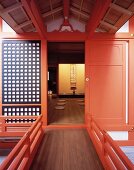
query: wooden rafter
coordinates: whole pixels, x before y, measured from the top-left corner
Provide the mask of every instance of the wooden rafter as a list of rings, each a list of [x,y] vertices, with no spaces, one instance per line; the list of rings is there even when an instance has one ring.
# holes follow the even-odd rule
[[[81,12],[83,5],[84,0],[81,0],[81,2],[79,10]],[[80,18],[81,14],[78,15],[78,21]]]
[[[36,28],[37,31],[42,38],[43,38],[45,37],[46,39],[46,33],[47,31],[44,25],[42,16],[41,15],[39,11],[38,6],[35,0],[30,0],[32,1],[26,0],[22,0],[22,3],[26,11],[30,18],[31,18],[32,22]]]
[[[114,26],[115,26],[119,29],[123,24],[126,24],[124,23],[130,19],[130,18],[134,13],[134,1],[127,10],[132,11],[132,15],[129,15],[123,14],[120,18],[116,23]],[[115,33],[117,30],[110,29],[109,33]]]
[[[17,29],[17,30],[22,28],[30,24],[32,24],[32,21],[30,19],[29,21],[25,21],[25,22],[16,26],[15,25],[15,29]]]
[[[80,7],[80,5],[76,3],[72,2],[71,1],[71,6],[76,7],[78,10]]]
[[[89,19],[89,15],[73,7],[72,7],[69,9],[73,12],[77,13],[77,14],[82,16],[87,19]]]
[[[106,32],[104,29],[98,28],[95,30],[98,32]]]
[[[45,18],[51,15],[61,11],[63,10],[63,7],[58,7],[56,8],[51,11],[45,12],[47,13],[42,14],[42,17]]]
[[[6,8],[2,8],[4,9],[0,10],[0,14],[4,15],[2,14],[7,13],[8,13],[15,10],[16,9],[20,8],[22,6],[21,2],[19,2]]]
[[[115,26],[111,24],[104,21],[100,21],[100,24],[105,26],[109,28],[117,31],[118,28]]]
[[[53,11],[52,0],[49,0],[51,12],[51,14],[54,21],[54,15]]]
[[[120,6],[114,3],[112,3],[111,2],[110,7],[118,11],[127,15],[132,15],[134,13],[129,10],[124,8],[123,8]]]
[[[90,17],[86,27],[86,31],[87,31],[89,36],[92,36],[93,35],[95,30],[99,24],[101,20],[105,14],[109,7],[111,3],[111,0],[96,0],[95,6],[94,7],[92,11],[91,17]]]
[[[18,24],[14,21],[14,19],[8,14],[9,13],[4,11],[8,11],[10,11],[5,9],[4,9],[2,5],[0,5],[0,11],[2,11],[4,12],[0,12],[0,16],[4,19],[2,20],[8,21],[8,25],[17,33],[21,33],[25,32],[21,29],[19,29],[19,30],[14,27]],[[12,7],[12,9],[13,9],[13,8]],[[14,9],[15,9],[15,8],[14,7]],[[11,9],[10,8],[10,10],[11,10]]]
[[[63,10],[63,7],[59,7],[54,9],[52,10],[54,11],[45,12],[47,13],[42,14],[42,17],[45,18],[51,15],[52,15],[53,12],[53,14]],[[30,24],[32,24],[32,22],[33,21],[30,20],[26,21],[23,23],[15,26],[15,29],[18,30]]]

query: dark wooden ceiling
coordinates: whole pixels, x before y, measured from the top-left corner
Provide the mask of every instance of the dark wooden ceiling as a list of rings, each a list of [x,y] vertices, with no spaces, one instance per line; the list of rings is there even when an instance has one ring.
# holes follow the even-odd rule
[[[51,66],[56,66],[60,63],[64,64],[67,63],[65,64],[76,63],[74,64],[79,63],[84,63],[84,60],[85,56],[84,58],[85,54],[84,56],[85,50],[85,44],[82,42],[48,42],[48,46],[47,44],[48,50],[48,65]]]
[[[48,25],[48,23],[53,22],[54,22],[59,19],[65,20],[65,12],[69,13],[68,14],[68,22],[72,19],[73,19],[82,24],[87,28],[87,26],[90,23],[90,28],[91,27],[92,27],[93,22],[97,22],[95,21],[89,22],[92,18],[95,20],[95,19],[99,19],[94,31],[101,32],[115,33],[127,20],[128,22],[129,18],[133,16],[134,12],[134,0],[80,0],[0,0],[0,16],[18,33],[29,32],[33,32],[38,31],[41,22],[43,21],[43,24],[46,29]],[[102,19],[95,15],[95,10],[96,10],[96,15],[98,15],[97,10],[103,8],[103,4],[105,5],[108,1],[110,2],[103,12]],[[39,22],[36,14],[35,17],[34,15],[34,9],[36,13],[35,6],[33,9],[33,3],[37,4],[35,5],[39,14],[41,20]],[[69,2],[69,6],[67,7],[64,6],[64,3],[66,3]],[[97,3],[101,3],[100,4],[97,9]],[[28,4],[30,10],[28,10],[27,5]],[[88,31],[86,28],[84,32]],[[33,11],[30,13],[29,11]],[[34,17],[30,17],[33,15]],[[48,31],[50,30],[45,29]]]

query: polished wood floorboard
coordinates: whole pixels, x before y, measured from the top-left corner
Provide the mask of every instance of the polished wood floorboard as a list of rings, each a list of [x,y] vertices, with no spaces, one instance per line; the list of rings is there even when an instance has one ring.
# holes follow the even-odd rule
[[[103,170],[103,167],[100,161],[92,143],[86,130],[87,129],[53,129],[46,131],[43,139],[42,142],[31,167],[30,170]]]
[[[65,101],[66,99],[66,104],[63,106],[66,107],[62,110],[56,110],[55,107],[55,105],[56,107],[59,99],[58,98],[54,99],[50,99],[49,97],[48,102],[48,124],[83,124],[84,122],[84,105],[82,105],[80,104],[82,103],[84,104],[84,102],[82,102],[78,101],[81,99],[75,98],[66,98]]]

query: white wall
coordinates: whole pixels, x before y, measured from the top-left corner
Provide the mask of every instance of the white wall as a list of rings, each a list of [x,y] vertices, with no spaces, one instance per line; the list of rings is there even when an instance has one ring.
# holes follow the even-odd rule
[[[128,140],[128,131],[107,131],[107,133],[111,136],[113,140]]]

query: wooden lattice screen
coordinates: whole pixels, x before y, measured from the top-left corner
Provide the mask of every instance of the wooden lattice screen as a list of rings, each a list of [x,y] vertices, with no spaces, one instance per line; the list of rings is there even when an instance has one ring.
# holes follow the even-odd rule
[[[41,43],[40,41],[20,40],[3,40],[2,43],[2,103],[5,104],[26,104],[36,104],[33,106],[24,106],[11,107],[3,106],[3,115],[5,115],[5,113],[13,115],[22,115],[21,109],[22,111],[23,109],[23,115],[33,115],[33,113],[38,116],[41,112],[41,111],[40,107],[38,107],[39,111],[37,111],[37,107],[33,107],[37,104],[40,104],[41,102],[41,59],[40,55],[41,51]],[[30,114],[31,110],[33,112]],[[34,111],[35,108],[36,111]],[[12,110],[14,109],[15,111]],[[19,111],[16,110],[18,109]],[[24,110],[26,109],[27,111]]]

